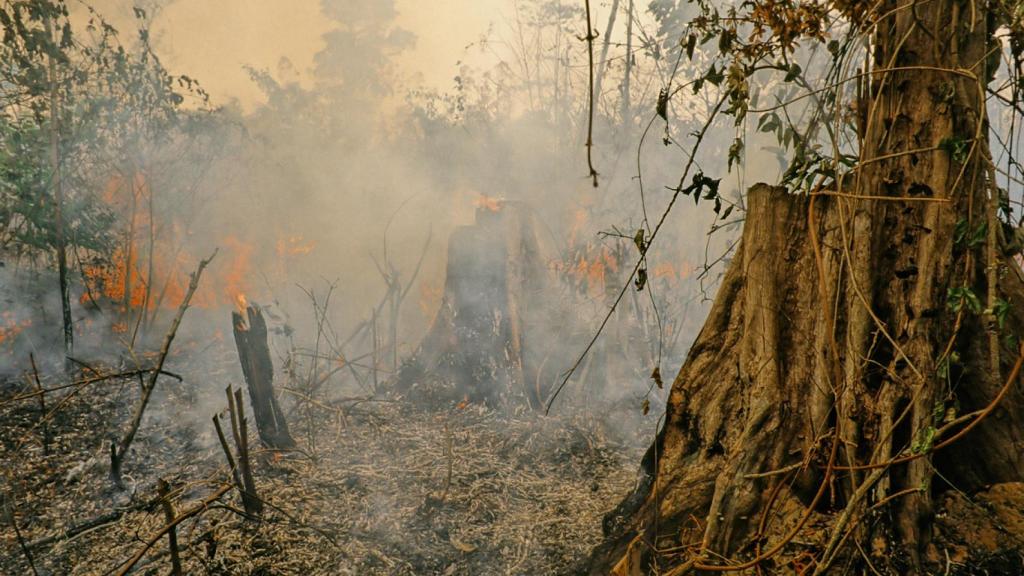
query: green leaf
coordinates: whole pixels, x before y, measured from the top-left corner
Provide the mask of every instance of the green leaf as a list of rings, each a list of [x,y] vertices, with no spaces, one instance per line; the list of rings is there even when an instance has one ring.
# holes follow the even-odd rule
[[[717,70],[713,63],[710,68],[704,77],[706,80],[715,86],[719,86],[725,77],[723,72]]]
[[[982,303],[975,293],[967,286],[948,289],[947,300],[947,307],[954,312],[959,313],[965,305],[968,310],[975,314],[980,314],[983,309]]]
[[[920,454],[929,452],[933,445],[936,433],[936,429],[932,426],[928,426],[920,431],[911,446],[911,452],[915,454]]]
[[[761,116],[758,123],[758,130],[763,133],[774,132],[780,124],[779,116],[774,111]]]
[[[730,52],[735,35],[735,32],[729,29],[724,29],[719,37],[719,53],[726,54]]]
[[[1010,309],[1010,303],[1006,300],[1000,298],[996,302],[992,312],[997,322],[998,327],[1001,331],[1004,327],[1007,316]]]
[[[966,237],[969,228],[969,223],[966,218],[960,218],[957,222],[954,228],[954,235],[953,233],[954,244],[961,244]]]

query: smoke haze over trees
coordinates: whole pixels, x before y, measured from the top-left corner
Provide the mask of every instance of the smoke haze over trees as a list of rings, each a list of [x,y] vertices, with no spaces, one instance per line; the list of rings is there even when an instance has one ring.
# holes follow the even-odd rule
[[[57,573],[105,546],[103,530],[80,548],[58,512],[77,491],[103,525],[145,515],[141,494],[159,494],[163,525],[147,525],[154,540],[141,551],[113,535],[125,558],[92,569],[131,571],[156,545],[194,570],[235,570],[278,541],[270,567],[295,550],[296,568],[320,564],[359,573],[529,573],[585,571],[626,575],[703,570],[823,573],[836,566],[922,573],[955,565],[1011,566],[1022,534],[1001,535],[989,549],[935,520],[956,513],[986,527],[978,501],[1009,510],[1020,479],[1018,349],[1021,180],[1018,160],[1021,8],[1007,1],[907,0],[868,3],[783,0],[489,0],[469,5],[388,0],[312,0],[289,6],[240,2],[7,0],[0,3],[0,421],[4,454],[17,463],[0,488],[0,533],[16,552],[0,569],[36,571],[35,550],[57,550],[40,563]],[[289,438],[276,445],[237,389],[242,386]],[[245,512],[209,521],[205,505],[227,502],[235,489]],[[261,513],[274,537],[239,545]],[[972,451],[935,448],[976,428]],[[529,531],[533,515],[573,519]],[[307,491],[319,514],[307,518],[297,505]]]

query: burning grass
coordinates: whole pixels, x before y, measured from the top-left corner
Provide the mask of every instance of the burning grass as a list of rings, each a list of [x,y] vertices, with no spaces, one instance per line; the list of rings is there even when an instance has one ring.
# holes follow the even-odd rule
[[[304,410],[293,412],[297,439],[308,448],[311,430],[315,432],[316,452],[260,453],[253,459],[259,495],[268,503],[262,520],[245,519],[234,490],[177,528],[185,574],[566,574],[601,538],[601,518],[633,485],[636,451],[609,442],[597,427],[575,419],[542,418],[534,414],[505,415],[477,406],[439,411],[421,411],[393,397],[321,404],[308,422]],[[225,350],[217,369],[186,375],[184,383],[162,380],[124,471],[128,491],[113,491],[107,476],[103,442],[118,432],[138,394],[138,383],[133,378],[92,384],[71,397],[45,426],[52,450],[44,455],[39,406],[34,398],[6,401],[33,389],[28,381],[10,382],[0,390],[0,432],[6,499],[0,532],[2,573],[31,574],[8,511],[12,511],[40,574],[107,574],[138,551],[166,522],[156,499],[157,478],[169,480],[178,512],[186,511],[230,480],[209,417],[225,406],[222,389],[233,377],[233,355]],[[136,574],[166,573],[170,564],[166,538],[160,538],[136,567]],[[106,515],[107,521],[66,539],[45,542],[70,527]],[[48,409],[56,406],[64,392],[47,395]]]

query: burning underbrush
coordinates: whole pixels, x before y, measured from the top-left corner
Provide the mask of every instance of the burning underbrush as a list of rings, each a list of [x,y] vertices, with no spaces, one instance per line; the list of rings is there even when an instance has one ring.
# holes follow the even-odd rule
[[[636,448],[612,441],[601,425],[582,416],[543,417],[530,410],[499,412],[471,403],[428,412],[391,395],[325,400],[298,410],[290,393],[281,397],[300,447],[287,453],[260,449],[255,430],[249,429],[253,477],[264,509],[259,519],[245,513],[210,418],[227,405],[222,389],[237,377],[237,356],[223,345],[203,351],[204,362],[193,362],[186,351],[166,369],[182,378],[162,377],[124,468],[124,490],[115,489],[108,478],[108,445],[129,418],[141,388],[138,374],[102,379],[85,369],[76,384],[47,394],[41,404],[37,388],[56,389],[64,380],[27,377],[2,383],[0,440],[4,467],[0,573],[27,574],[42,574],[117,574],[137,558],[131,574],[166,574],[173,564],[166,532],[168,518],[182,519],[175,529],[183,574],[566,574],[601,538],[601,517],[633,486]],[[159,480],[167,481],[169,498],[158,497]],[[105,376],[119,369],[94,367]]]

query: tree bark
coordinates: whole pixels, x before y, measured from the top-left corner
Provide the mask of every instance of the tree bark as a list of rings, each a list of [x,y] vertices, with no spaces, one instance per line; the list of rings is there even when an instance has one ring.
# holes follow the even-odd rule
[[[939,528],[940,506],[952,494],[980,494],[1024,480],[1024,406],[1016,341],[1024,322],[1024,283],[1019,265],[1004,254],[989,163],[984,99],[989,73],[984,67],[992,30],[976,4],[942,0],[900,10],[895,2],[882,2],[876,36],[859,166],[828,189],[803,197],[761,184],[750,190],[744,232],[707,321],[672,387],[663,428],[647,455],[639,488],[605,519],[606,543],[594,552],[590,574],[684,573],[777,571],[822,574],[840,564],[913,575],[941,568],[952,541],[962,541],[973,566],[982,565],[981,526]],[[1024,551],[1024,534],[1015,534],[1001,544]],[[1012,303],[1002,323],[995,319],[998,302]],[[964,431],[966,436],[947,446],[942,443]]]

